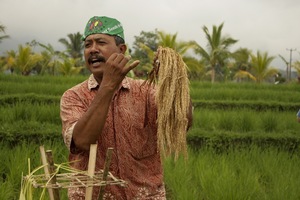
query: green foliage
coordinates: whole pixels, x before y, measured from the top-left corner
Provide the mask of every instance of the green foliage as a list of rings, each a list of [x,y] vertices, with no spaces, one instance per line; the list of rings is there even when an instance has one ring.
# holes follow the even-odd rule
[[[156,50],[158,47],[158,38],[157,31],[149,32],[142,31],[140,34],[140,36],[135,36],[135,40],[133,44],[133,51],[130,50],[130,53],[134,59],[139,59],[141,62],[141,66],[145,65],[148,63],[152,63],[152,60],[149,59],[148,54],[148,52],[140,45],[142,44],[146,46],[152,50],[152,51],[156,51]]]
[[[228,199],[234,200],[247,199],[264,199],[268,200],[279,199],[298,199],[299,195],[298,190],[300,174],[298,167],[300,163],[299,156],[293,155],[284,151],[279,151],[275,148],[263,149],[251,144],[248,148],[240,149],[230,149],[225,153],[216,152],[211,148],[205,148],[198,152],[190,151],[188,160],[180,159],[175,163],[170,159],[166,159],[164,163],[165,179],[168,190],[171,194],[169,198],[174,200],[181,199],[221,200]]]
[[[55,163],[59,163],[66,162],[67,159],[65,155],[67,155],[67,151],[63,144],[61,140],[52,140],[54,142],[50,142],[51,140],[44,140],[42,144],[38,144],[33,141],[29,142],[22,142],[17,145],[13,145],[3,142],[0,143],[2,149],[0,152],[0,157],[3,162],[0,166],[0,172],[1,176],[0,181],[0,199],[18,199],[21,187],[21,183],[22,177],[28,174],[28,167],[30,164],[30,171],[42,165],[40,156],[39,151],[39,146],[44,145],[46,150],[50,149],[53,153]],[[39,199],[42,189],[33,189],[33,199]],[[61,198],[66,200],[66,191],[61,191]],[[28,163],[28,159],[30,159],[30,163]]]
[[[73,86],[81,82],[87,78],[87,76],[79,76],[81,75],[68,77],[54,76],[31,76],[27,77],[19,76],[5,75],[1,74],[0,77],[0,95],[8,94],[6,95],[17,96],[21,94],[20,99],[22,95],[30,95],[28,96],[35,95],[48,96],[51,100],[51,96],[56,96],[58,99],[62,95],[64,91]],[[7,97],[2,97],[5,98]]]
[[[69,34],[68,33],[67,38],[68,39],[64,38],[59,39],[60,44],[61,43],[66,47],[66,51],[69,53],[70,57],[75,59],[80,58],[78,59],[82,58],[83,54],[82,52],[83,50],[83,43],[81,39],[82,38],[82,34],[78,32],[77,33]]]
[[[199,82],[191,81],[191,88],[192,101],[194,106],[194,115],[193,125],[190,129],[187,138],[190,150],[188,160],[179,159],[176,163],[170,159],[164,160],[165,180],[169,199],[288,199],[298,199],[299,173],[297,169],[299,165],[300,140],[299,125],[296,121],[296,112],[300,106],[300,92],[298,84],[284,84],[280,85],[239,83],[219,83]],[[27,173],[27,157],[31,159],[33,168],[40,165],[39,153],[36,153],[40,145],[46,145],[55,152],[56,163],[67,162],[67,150],[64,146],[61,134],[61,124],[59,114],[59,100],[65,90],[85,80],[86,76],[55,77],[51,76],[32,76],[0,75],[0,144],[2,148],[0,152],[0,160],[6,164],[0,165],[0,199],[18,199],[22,173]],[[36,199],[41,191],[35,190]],[[62,191],[62,196],[66,198],[66,193]]]
[[[274,68],[270,68],[270,65],[273,59],[274,61],[275,57],[271,56],[268,56],[268,52],[262,53],[258,51],[256,55],[251,55],[252,65],[251,72],[254,76],[256,78],[256,82],[260,83],[270,77],[275,76],[278,72],[278,70]]]
[[[79,59],[68,58],[64,58],[63,62],[58,62],[57,65],[57,69],[60,74],[64,76],[77,75],[85,68],[83,66],[79,66],[75,67],[79,61],[77,60]]]
[[[19,45],[18,51],[15,57],[12,67],[16,73],[21,74],[27,76],[31,73],[33,69],[36,65],[39,62],[43,59],[42,55],[37,53],[33,53],[31,47],[28,45],[25,46]]]
[[[13,181],[11,181],[1,180],[0,183],[1,183],[0,186],[0,199],[16,199],[16,194],[18,191],[17,192],[15,187],[14,189]],[[1,168],[0,170],[3,174],[5,173]]]
[[[6,27],[4,25],[0,25],[0,33],[5,33],[5,31]],[[9,35],[0,35],[0,44],[4,38],[5,39],[9,38]]]
[[[38,74],[43,74],[41,75],[48,74],[56,75],[56,71],[58,67],[59,63],[61,63],[61,60],[66,59],[64,52],[56,51],[50,44],[46,45],[45,45],[41,43],[37,43],[44,49],[41,53],[43,57],[43,59],[41,63],[40,64],[39,68],[36,69]],[[76,65],[72,66],[75,67],[75,66]]]
[[[155,32],[141,32],[141,36],[135,37],[136,41],[134,43],[133,47],[134,51],[132,54],[134,59],[139,59],[141,62],[138,67],[134,69],[135,75],[139,77],[146,77],[145,75],[151,71],[153,67],[153,63],[155,56],[156,51],[159,46],[172,48],[182,56],[184,61],[188,67],[189,71],[189,76],[194,79],[198,79],[202,77],[204,73],[204,66],[202,61],[200,61],[194,57],[187,55],[188,50],[194,49],[197,45],[194,41],[190,41],[186,42],[177,40],[177,33],[173,34],[169,34],[162,31],[155,30]]]
[[[292,83],[288,84],[279,84],[279,85],[264,83],[265,84],[242,83],[227,82],[225,83],[216,83],[212,84],[208,82],[191,81],[190,87],[190,91],[192,98],[195,102],[198,101],[213,101],[228,102],[233,101],[237,103],[244,101],[246,106],[247,103],[254,104],[259,102],[283,104],[294,103],[300,103],[300,95],[299,84]]]
[[[199,108],[194,111],[194,123],[188,134],[188,144],[194,149],[200,150],[204,147],[208,146],[213,147],[218,151],[223,151],[229,148],[243,148],[253,144],[265,147],[273,146],[294,152],[300,150],[300,140],[299,125],[296,121],[295,111],[277,111],[279,110],[258,111],[249,108],[228,110],[220,109],[212,109],[208,107],[206,108]]]
[[[56,103],[56,107],[60,100],[60,98],[59,96],[47,95],[42,95],[31,93],[26,93],[28,94],[24,94],[6,95],[2,95],[0,98],[0,105],[5,106],[9,106],[17,104],[22,104],[22,103],[31,105],[32,104],[51,104]],[[4,107],[3,108],[4,110]]]
[[[218,67],[224,68],[225,64],[230,57],[231,52],[229,50],[230,47],[238,41],[234,39],[223,34],[222,35],[222,31],[224,23],[222,23],[218,26],[213,25],[212,29],[211,34],[210,32],[206,26],[203,26],[203,30],[205,34],[207,41],[206,49],[202,47],[203,46],[197,44],[197,46],[195,49],[195,53],[200,55],[206,62],[209,67],[210,72],[211,76],[211,82],[214,83],[215,81],[216,71]]]
[[[234,200],[247,199],[264,199],[268,200],[279,199],[289,199],[293,200],[299,198],[298,187],[300,183],[300,173],[298,169],[300,162],[299,156],[293,155],[286,151],[280,151],[276,148],[271,147],[265,149],[255,145],[251,145],[246,148],[238,149],[233,148],[229,149],[225,152],[216,152],[214,148],[207,147],[198,152],[190,150],[188,154],[189,156],[186,161],[182,156],[175,162],[170,158],[164,159],[164,173],[168,199],[176,200],[179,199],[223,199],[230,199]],[[32,142],[25,142],[15,146],[11,146],[6,143],[0,143],[2,150],[0,154],[3,163],[0,167],[0,172],[2,175],[0,178],[0,196],[4,199],[17,199],[20,191],[21,177],[28,174],[28,158],[30,158],[30,166],[32,170],[42,165],[40,159],[40,155],[38,151],[40,145]],[[46,150],[48,149],[52,150],[54,158],[54,162],[58,164],[66,162],[68,152],[61,140],[55,140],[51,143],[49,139],[44,145]],[[39,199],[42,189],[33,189],[34,199]],[[66,190],[62,189],[60,195],[62,199],[66,199]]]

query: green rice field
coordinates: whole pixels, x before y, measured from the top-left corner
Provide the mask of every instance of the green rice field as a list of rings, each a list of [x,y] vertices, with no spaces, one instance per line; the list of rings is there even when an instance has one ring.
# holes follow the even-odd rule
[[[170,158],[164,159],[164,172],[168,199],[177,200],[300,200],[300,174],[300,125],[297,121],[296,114],[300,107],[300,85],[296,83],[274,85],[270,84],[240,83],[213,83],[192,81],[190,87],[191,95],[194,108],[194,115],[193,125],[186,136],[189,148],[188,159],[181,158],[175,161]],[[28,174],[28,170],[32,170],[42,165],[38,147],[42,145],[47,149],[52,149],[55,163],[65,163],[68,159],[68,153],[61,136],[61,124],[59,114],[59,100],[65,90],[87,78],[83,76],[66,77],[34,76],[29,77],[10,75],[0,75],[0,143],[1,147],[0,156],[0,199],[15,200],[19,199],[22,177]],[[39,199],[44,191],[33,188],[32,200]],[[60,190],[61,199],[67,199],[66,190]],[[41,199],[49,199],[46,190],[44,195]]]

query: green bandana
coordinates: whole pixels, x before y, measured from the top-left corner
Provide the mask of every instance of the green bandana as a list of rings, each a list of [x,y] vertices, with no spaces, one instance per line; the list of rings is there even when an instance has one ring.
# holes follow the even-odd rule
[[[103,16],[93,16],[88,22],[85,28],[82,38],[83,42],[86,38],[86,37],[92,34],[101,34],[116,35],[120,37],[124,40],[124,34],[122,24],[117,20],[116,19]]]

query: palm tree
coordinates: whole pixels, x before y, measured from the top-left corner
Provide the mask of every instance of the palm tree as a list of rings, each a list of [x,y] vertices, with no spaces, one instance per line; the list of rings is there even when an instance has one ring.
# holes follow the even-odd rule
[[[186,56],[184,56],[183,59],[185,63],[188,67],[188,73],[189,79],[198,80],[205,76],[205,62],[204,60],[200,60],[194,57]]]
[[[215,80],[215,71],[217,66],[223,67],[221,66],[225,64],[226,59],[228,59],[230,55],[229,47],[239,41],[227,36],[223,36],[222,34],[223,22],[222,24],[217,27],[214,24],[212,33],[211,35],[206,25],[202,28],[206,36],[207,40],[207,50],[206,50],[198,44],[196,48],[195,49],[195,53],[198,54],[204,58],[208,64],[211,69],[211,82],[213,83]]]
[[[177,38],[177,33],[173,34],[169,34],[165,33],[162,31],[158,31],[158,45],[164,47],[168,47],[173,49],[181,55],[183,60],[187,66],[188,67],[188,71],[189,77],[194,79],[198,79],[204,75],[205,73],[203,60],[199,60],[194,57],[187,55],[188,50],[197,48],[197,45],[195,41],[178,41]]]
[[[289,79],[289,62],[281,55],[278,56],[283,60],[283,61],[286,65],[286,77],[288,81]]]
[[[42,54],[37,54],[32,52],[31,47],[27,45],[28,46],[23,47],[22,45],[19,45],[19,48],[18,53],[15,59],[14,64],[16,71],[21,73],[22,75],[26,75],[25,76],[30,74],[37,63],[41,61],[43,59],[41,55]]]
[[[85,67],[81,66],[75,67],[76,63],[78,63],[78,59],[80,58],[75,59],[73,58],[64,58],[63,62],[58,62],[58,64],[57,69],[59,73],[65,76],[76,75],[80,73],[80,71]]]
[[[13,50],[9,50],[11,51],[6,51],[6,55],[4,59],[5,66],[4,64],[3,69],[5,70],[9,70],[12,74],[14,71],[15,66],[15,62],[17,55],[17,53]]]
[[[156,28],[155,31],[149,32],[141,31],[140,35],[134,37],[135,39],[132,49],[130,47],[128,50],[128,54],[129,52],[134,60],[136,59],[140,60],[140,64],[135,68],[133,69],[134,75],[134,76],[141,77],[145,77],[148,71],[150,71],[152,67],[152,62],[153,55],[149,55],[152,54],[158,47],[158,34]]]
[[[186,42],[180,41],[177,40],[177,33],[173,34],[169,34],[165,33],[162,31],[158,31],[158,45],[164,47],[168,47],[173,49],[181,55],[184,56],[189,49],[195,48],[195,42],[193,41]]]
[[[199,60],[194,57],[187,55],[188,50],[197,48],[197,45],[195,41],[178,41],[177,38],[177,33],[173,34],[168,34],[161,31],[158,31],[159,41],[159,46],[168,47],[173,49],[179,53],[182,57],[183,61],[184,61],[188,68],[188,73],[190,78],[197,79],[201,78],[205,73],[205,69],[204,71],[205,66],[203,62],[203,60]]]
[[[234,78],[237,79],[238,82],[242,80],[244,78],[249,78],[253,80],[255,80],[255,79],[250,72],[251,70],[251,60],[250,62],[251,56],[252,51],[246,48],[240,48],[233,52],[232,55],[233,63],[231,63],[232,67],[232,74],[234,74]]]
[[[0,33],[3,32],[1,33],[5,33],[5,31],[6,27],[2,25],[0,25]],[[0,44],[4,38],[5,39],[9,38],[9,36],[7,35],[3,35],[1,36],[0,37]]]
[[[193,41],[186,42],[180,41],[177,40],[177,33],[173,34],[168,34],[162,31],[157,31],[158,37],[158,42],[156,46],[168,47],[173,49],[181,55],[184,61],[187,65],[189,69],[201,69],[202,66],[200,62],[197,60],[185,55],[189,49],[191,49],[195,48],[195,42]],[[149,47],[149,46],[141,42],[138,43],[140,49],[142,49],[146,53],[148,57],[151,62],[149,62],[143,65],[143,70],[150,72],[153,66],[153,61],[155,57],[155,50],[153,50],[153,47]]]
[[[67,39],[63,38],[59,39],[59,43],[60,42],[66,47],[67,51],[68,52],[70,57],[75,59],[79,58],[82,59],[83,53],[83,43],[81,39],[82,37],[82,33],[81,35],[78,31],[77,33],[71,34],[66,35],[68,36],[69,42]]]
[[[248,71],[251,69],[250,60],[252,51],[246,48],[240,48],[233,52],[232,54],[232,58],[233,58],[235,63],[234,64],[236,69],[239,70],[244,70]]]
[[[140,71],[141,75],[138,74],[139,72],[135,71],[135,74],[138,76],[143,76],[145,71],[147,73],[148,73],[152,70],[154,57],[155,57],[155,51],[153,51],[150,47],[143,43],[139,43],[139,49],[140,49],[144,52],[145,52],[148,58],[148,60],[151,62],[147,62],[143,64],[141,64],[143,65],[138,67],[140,68],[139,71]]]
[[[46,71],[47,69],[53,75],[55,75],[55,71],[58,65],[59,60],[60,60],[65,56],[63,52],[58,51],[54,50],[53,46],[50,44],[46,45],[39,43],[38,42],[39,46],[40,46],[46,50],[41,52],[41,53],[44,59],[43,60],[42,73]]]
[[[291,66],[295,68],[298,76],[298,82],[300,82],[300,61],[295,61],[297,62],[293,62],[295,63]]]
[[[278,69],[273,68],[269,68],[271,63],[274,59],[276,57],[271,56],[269,57],[267,52],[263,53],[260,53],[258,50],[256,55],[253,55],[252,53],[251,58],[252,69],[251,71],[252,75],[256,78],[256,82],[259,83],[260,83],[264,80],[272,76],[274,76],[278,74]]]

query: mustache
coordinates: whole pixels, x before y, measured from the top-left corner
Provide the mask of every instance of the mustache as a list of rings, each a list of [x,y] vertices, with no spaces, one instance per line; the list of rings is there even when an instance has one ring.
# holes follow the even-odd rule
[[[106,59],[102,56],[98,54],[94,55],[90,55],[88,59],[89,64],[90,63],[94,60],[96,60],[100,62],[106,62]]]

